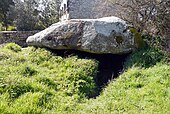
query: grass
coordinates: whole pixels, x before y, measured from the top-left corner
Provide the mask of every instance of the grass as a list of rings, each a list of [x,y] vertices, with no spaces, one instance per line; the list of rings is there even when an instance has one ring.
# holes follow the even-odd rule
[[[106,88],[104,88],[101,94],[95,99],[91,99],[89,100],[85,103],[79,104],[77,107],[77,113],[80,114],[118,114],[122,113],[129,114],[155,114],[153,113],[162,114],[169,114],[170,112],[170,67],[168,62],[169,60],[168,56],[163,55],[163,53],[159,50],[152,48],[147,48],[143,49],[136,52],[131,55],[128,59],[125,64],[125,68],[126,68],[123,74],[121,74],[118,78],[111,81]]]
[[[87,98],[95,93],[94,88],[95,90],[96,84],[95,86],[94,80],[97,70],[98,63],[95,60],[79,59],[75,56],[68,58],[61,58],[63,57],[53,55],[52,53],[44,49],[37,48],[31,47],[23,49],[17,45],[12,43],[7,45],[0,49],[0,109],[0,113],[44,113],[49,111],[55,108],[57,111],[69,109],[67,105],[62,104],[69,104],[73,106]]]
[[[137,67],[143,68],[147,68],[152,67],[158,63],[163,63],[163,64],[167,62],[168,61],[170,61],[170,59],[167,54],[166,56],[165,53],[158,49],[149,47],[148,47],[141,49],[141,50],[134,53],[129,57],[128,61],[126,61],[125,66],[126,68],[130,68],[134,66]]]
[[[5,114],[24,114],[26,113],[31,114],[35,113],[50,114],[113,114],[125,113],[130,114],[146,113],[150,114],[155,113],[162,114],[166,114],[170,113],[170,66],[166,62],[169,58],[164,56],[160,51],[150,48],[138,51],[131,55],[126,63],[126,68],[123,74],[121,74],[118,78],[111,81],[98,97],[94,99],[89,97],[94,95],[96,86],[94,81],[97,71],[98,63],[96,60],[88,59],[80,59],[75,56],[64,58],[53,54],[45,49],[30,47],[23,49],[15,44],[7,44],[6,46],[0,49],[0,113]]]
[[[8,26],[7,31],[16,31],[16,27],[14,26],[10,26],[12,25]],[[0,24],[0,31],[5,31],[6,29],[2,24],[1,22]]]
[[[154,66],[154,67],[146,69],[136,68],[130,68],[117,79],[111,82],[110,83],[103,91],[101,95],[95,99],[90,100],[86,103],[82,105],[82,104],[78,107],[80,108],[81,106],[80,114],[84,113],[97,114],[118,114],[122,113],[133,114],[151,114],[155,113],[162,114],[169,114],[170,112],[170,66],[158,64]],[[88,108],[83,108],[86,107]]]

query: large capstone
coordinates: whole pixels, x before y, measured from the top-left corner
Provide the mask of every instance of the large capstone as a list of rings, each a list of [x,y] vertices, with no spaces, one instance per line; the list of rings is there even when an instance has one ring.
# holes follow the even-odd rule
[[[33,46],[42,47],[46,47],[52,49],[74,49],[88,52],[92,53],[103,54],[105,53],[118,54],[128,53],[135,49],[134,38],[131,32],[130,32],[128,24],[123,20],[119,18],[115,17],[111,16],[113,17],[107,17],[96,19],[73,19],[60,22],[56,23],[44,30],[32,36],[28,37],[27,41],[26,41],[28,45]]]

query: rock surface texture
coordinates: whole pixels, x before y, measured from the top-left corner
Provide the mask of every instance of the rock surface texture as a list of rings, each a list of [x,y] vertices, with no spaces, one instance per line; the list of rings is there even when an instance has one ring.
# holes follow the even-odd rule
[[[72,19],[67,21],[59,22],[40,32],[34,35],[27,38],[27,44],[31,46],[44,47],[50,48],[53,49],[74,49],[88,52],[93,53],[102,54],[106,53],[117,54],[121,54],[131,52],[135,47],[134,39],[132,34],[131,33],[128,28],[128,24],[123,20],[119,18],[115,17],[103,17],[105,18],[93,19]]]

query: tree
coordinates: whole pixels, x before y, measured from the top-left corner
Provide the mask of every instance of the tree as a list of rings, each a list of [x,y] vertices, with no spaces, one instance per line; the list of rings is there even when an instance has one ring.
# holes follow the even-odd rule
[[[58,22],[58,4],[57,0],[25,0],[23,1],[19,0],[15,0],[15,11],[17,15],[17,19],[16,17],[15,21],[17,28],[17,30],[22,30],[26,31],[33,30],[41,30],[49,26],[53,23]]]
[[[36,24],[38,20],[37,15],[38,15],[35,9],[35,8],[37,5],[36,1],[34,0],[25,0],[23,1],[19,0],[15,0],[15,12],[17,16],[15,19],[15,23],[17,28],[17,30],[27,31],[32,30],[34,29]]]
[[[169,39],[170,33],[170,0],[109,0],[112,1],[113,6],[118,6],[120,10],[118,12],[117,10],[117,15],[121,18],[125,20],[131,24],[141,33],[144,33],[158,38],[159,37],[164,43],[167,47],[170,42],[170,37]],[[155,42],[155,40],[153,37],[153,42]],[[159,40],[158,44],[160,42]]]
[[[11,5],[15,5],[14,4],[13,0],[0,0],[0,22],[2,22],[5,26],[7,31],[8,25],[8,23],[9,21],[7,17],[8,17],[8,13]]]
[[[130,23],[136,28],[140,31],[142,31],[144,30],[149,32],[151,26],[155,26],[161,21],[165,19],[161,18],[163,16],[167,17],[168,16],[167,14],[169,11],[170,6],[167,4],[169,4],[169,0],[120,0],[118,1],[114,0],[114,2],[113,3],[119,6],[121,6],[119,14],[122,18],[126,20]],[[169,18],[166,19],[169,20]],[[149,23],[150,26],[148,26]]]
[[[52,1],[46,0],[42,0],[41,4],[43,5],[41,6],[44,6],[42,10],[40,10],[40,12],[39,19],[41,23],[42,23],[44,27],[47,27],[54,23],[58,22],[59,20],[59,11],[58,13],[59,9],[59,0],[50,0]]]

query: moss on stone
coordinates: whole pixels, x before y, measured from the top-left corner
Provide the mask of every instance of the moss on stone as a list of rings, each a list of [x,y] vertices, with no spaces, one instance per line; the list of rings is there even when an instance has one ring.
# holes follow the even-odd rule
[[[116,42],[119,44],[121,44],[123,41],[124,40],[122,36],[116,36],[115,39],[116,37]]]
[[[63,36],[64,39],[69,39],[73,37],[74,36],[74,32],[66,32]]]
[[[145,44],[142,38],[142,37],[141,33],[136,30],[135,28],[131,28],[130,30],[134,37],[134,43],[136,44],[137,48],[141,48],[145,46]]]

